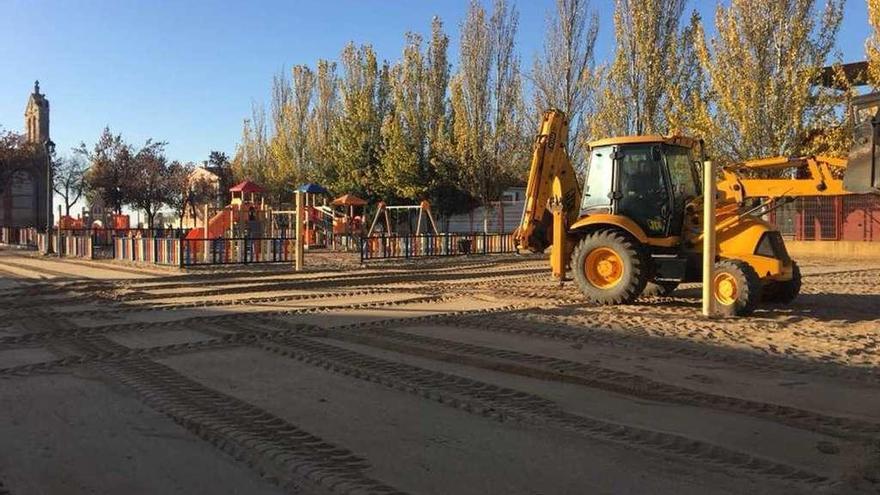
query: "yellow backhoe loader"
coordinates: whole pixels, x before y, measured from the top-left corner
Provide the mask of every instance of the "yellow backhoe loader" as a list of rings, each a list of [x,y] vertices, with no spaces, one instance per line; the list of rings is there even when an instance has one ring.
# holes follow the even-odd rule
[[[588,300],[602,304],[626,304],[643,295],[663,295],[672,292],[679,283],[702,281],[702,168],[706,158],[702,140],[687,137],[655,135],[608,138],[589,143],[587,168],[582,192],[566,151],[567,121],[563,112],[553,109],[545,111],[534,147],[522,219],[515,233],[518,250],[541,252],[552,246],[550,258],[552,273],[561,282],[570,268],[574,280]],[[799,267],[788,255],[781,233],[760,217],[795,196],[880,192],[880,123],[878,114],[880,95],[873,94],[858,99],[852,109],[856,119],[855,143],[848,162],[825,157],[775,158],[754,161],[723,168],[717,184],[716,223],[717,253],[712,288],[717,312],[727,315],[749,315],[761,300],[788,303],[797,297],[801,284]],[[770,168],[790,168],[795,171],[791,179],[749,179],[744,171]],[[845,178],[841,180],[837,169],[846,169]]]

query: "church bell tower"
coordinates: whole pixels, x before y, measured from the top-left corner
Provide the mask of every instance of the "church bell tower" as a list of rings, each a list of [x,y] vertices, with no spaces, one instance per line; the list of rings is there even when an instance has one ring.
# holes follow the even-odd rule
[[[50,140],[49,131],[49,102],[45,95],[40,93],[39,81],[35,81],[34,90],[29,99],[27,105],[25,112],[25,121],[27,141],[31,143],[45,143]]]

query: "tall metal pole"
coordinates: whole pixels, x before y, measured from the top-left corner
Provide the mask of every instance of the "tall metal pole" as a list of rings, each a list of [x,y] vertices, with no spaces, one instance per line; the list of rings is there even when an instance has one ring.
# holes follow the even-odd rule
[[[62,234],[60,222],[59,223],[58,233],[56,237],[57,246],[56,247],[56,252],[59,258],[63,255],[62,242]],[[61,218],[61,206],[59,203],[58,207],[58,217],[60,221]]]
[[[51,234],[53,225],[52,219],[53,199],[52,168],[52,155],[54,144],[52,141],[47,139],[44,144],[46,155],[46,221],[47,248],[46,255],[53,253],[51,238]],[[59,236],[60,234],[60,223],[59,225]]]
[[[716,246],[716,197],[715,170],[713,161],[708,160],[704,162],[703,222],[703,262],[702,273],[703,277],[702,292],[702,314],[707,317],[711,317],[713,313],[714,299],[713,281]]]
[[[303,259],[303,209],[303,193],[297,190],[296,195],[296,222],[295,231],[296,235],[295,246],[295,271],[302,271]]]

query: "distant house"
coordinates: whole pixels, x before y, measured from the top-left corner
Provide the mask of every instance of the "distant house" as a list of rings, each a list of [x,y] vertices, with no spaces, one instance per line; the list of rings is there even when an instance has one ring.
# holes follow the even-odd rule
[[[189,178],[190,184],[200,181],[204,181],[211,185],[215,192],[214,199],[207,204],[190,205],[184,215],[180,227],[183,228],[196,228],[204,225],[205,217],[205,206],[208,206],[208,212],[209,218],[213,213],[213,211],[224,206],[228,199],[225,190],[221,188],[222,181],[220,176],[206,167],[197,167],[191,173]]]
[[[524,206],[526,187],[522,186],[516,186],[508,188],[502,192],[500,201],[493,202],[489,205],[477,207],[468,213],[453,215],[440,220],[444,225],[443,231],[451,232],[467,233],[478,232],[505,233],[512,232],[519,224]],[[486,221],[484,226],[484,216]]]
[[[517,202],[524,201],[525,198],[526,188],[525,186],[516,186],[514,187],[510,187],[503,192],[501,196],[501,201],[506,202]]]

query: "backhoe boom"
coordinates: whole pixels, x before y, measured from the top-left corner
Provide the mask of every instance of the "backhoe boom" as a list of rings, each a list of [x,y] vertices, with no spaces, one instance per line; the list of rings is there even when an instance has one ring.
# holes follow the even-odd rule
[[[514,234],[518,249],[534,252],[543,252],[553,241],[554,222],[550,207],[551,202],[560,204],[568,226],[577,220],[579,212],[578,203],[580,196],[580,188],[566,149],[568,124],[564,115],[560,110],[550,109],[543,114],[540,130],[535,140],[529,174],[523,214],[520,225]]]

